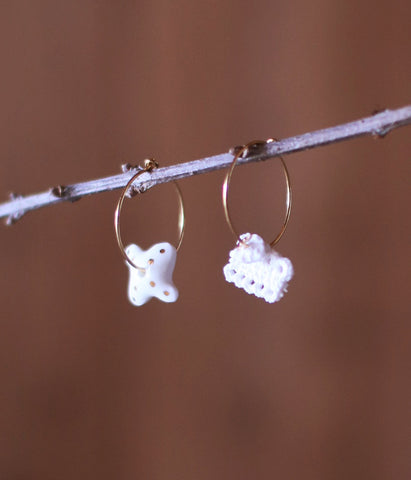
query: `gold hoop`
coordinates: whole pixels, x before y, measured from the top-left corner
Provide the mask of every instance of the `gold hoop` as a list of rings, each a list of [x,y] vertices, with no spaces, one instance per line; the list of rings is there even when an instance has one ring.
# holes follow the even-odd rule
[[[222,193],[222,200],[225,217],[228,225],[233,234],[239,243],[244,244],[245,242],[241,239],[232,222],[228,202],[228,195],[230,183],[233,171],[236,165],[238,160],[251,146],[264,145],[269,142],[275,141],[272,139],[265,141],[260,140],[249,142],[237,151],[223,182]],[[286,199],[286,212],[283,225],[279,233],[269,245],[273,248],[279,241],[285,232],[289,221],[291,211],[292,197],[291,183],[288,170],[284,160],[280,155],[279,157],[281,161],[285,177],[287,190]]]
[[[129,189],[136,179],[137,178],[144,173],[150,172],[158,167],[158,163],[153,159],[146,159],[144,162],[144,167],[135,174],[128,182],[124,188],[117,203],[114,215],[114,227],[118,246],[123,257],[131,266],[144,273],[147,270],[134,264],[127,254],[121,237],[120,228],[120,219],[121,211],[125,197]],[[178,195],[179,209],[178,228],[179,234],[176,250],[177,252],[181,245],[183,239],[185,227],[185,217],[183,197],[180,189],[177,183],[173,181],[174,186]]]

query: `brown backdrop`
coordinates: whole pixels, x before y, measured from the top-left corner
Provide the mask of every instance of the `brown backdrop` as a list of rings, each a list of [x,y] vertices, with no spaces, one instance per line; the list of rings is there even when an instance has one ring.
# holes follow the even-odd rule
[[[187,231],[174,274],[181,298],[170,306],[154,300],[140,308],[131,307],[126,298],[127,272],[114,241],[112,217],[118,191],[30,213],[11,229],[0,229],[1,309],[0,352],[0,477],[6,479],[158,479],[404,479],[410,476],[409,316],[411,128],[403,128],[382,139],[365,138],[287,157],[294,188],[294,206],[290,226],[278,249],[293,260],[296,273],[285,299],[272,306],[225,283],[221,270],[234,243],[223,217],[220,194],[223,171],[181,181],[187,205]],[[356,119],[383,107],[397,107],[410,103],[411,67],[411,3],[407,0],[386,2],[350,1],[279,2],[211,1],[7,1],[0,4],[0,192],[4,201],[10,191],[29,194],[60,183],[67,184],[120,172],[120,165],[154,155],[164,166],[226,151],[231,146],[257,138],[284,137]],[[270,238],[281,222],[283,184],[277,161],[237,169],[233,183],[233,212],[241,230],[253,229]],[[173,192],[165,185],[127,204],[124,221],[126,238],[146,247],[155,242],[174,239],[174,225],[167,217],[174,214]],[[143,207],[151,194],[153,210]]]

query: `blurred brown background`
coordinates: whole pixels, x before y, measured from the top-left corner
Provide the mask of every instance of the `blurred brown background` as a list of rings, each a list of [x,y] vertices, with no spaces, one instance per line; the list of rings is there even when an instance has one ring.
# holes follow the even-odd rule
[[[278,249],[293,260],[296,274],[283,301],[272,306],[224,282],[222,268],[234,243],[223,217],[220,198],[222,171],[180,181],[187,205],[187,228],[174,276],[181,295],[177,303],[168,305],[155,300],[137,309],[126,298],[127,271],[115,243],[112,218],[119,192],[107,193],[30,213],[12,228],[1,227],[0,434],[0,479],[156,479],[401,479],[410,478],[410,218],[411,128],[406,126],[383,139],[364,138],[287,157],[294,188],[294,205],[290,226]],[[377,108],[395,108],[411,103],[411,3],[407,1],[201,1],[7,1],[0,4],[1,67],[0,94],[0,193],[4,202],[9,192],[34,193],[60,183],[67,184],[119,173],[121,164],[155,156],[162,165],[183,162],[227,151],[229,147],[255,138],[286,137],[367,116]],[[269,239],[281,224],[284,188],[278,161],[237,168],[233,182],[232,210],[240,230],[258,232]],[[146,248],[155,242],[175,239],[175,199],[169,186],[162,186],[125,205],[125,238]],[[153,212],[142,206],[153,199]]]

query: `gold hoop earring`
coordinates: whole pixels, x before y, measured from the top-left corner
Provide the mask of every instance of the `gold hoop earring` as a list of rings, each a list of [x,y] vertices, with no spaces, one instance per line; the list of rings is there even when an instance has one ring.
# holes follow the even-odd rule
[[[263,145],[274,140],[270,139],[266,141],[256,141],[250,142],[239,149],[236,153],[224,180],[222,190],[222,201],[226,221],[237,242],[236,248],[230,251],[228,264],[223,268],[226,281],[244,290],[248,293],[264,299],[269,303],[273,303],[279,301],[287,290],[288,284],[293,275],[293,267],[290,260],[278,254],[273,248],[279,241],[285,232],[290,218],[292,199],[292,193],[289,173],[284,160],[280,157],[285,177],[287,190],[286,199],[286,211],[283,225],[280,231],[271,243],[266,243],[259,235],[250,233],[238,234],[233,224],[228,203],[228,196],[231,177],[239,158],[247,154],[250,147]]]
[[[167,242],[157,243],[145,251],[135,244],[130,244],[125,248],[121,237],[120,222],[121,211],[126,196],[136,179],[142,174],[151,172],[158,167],[158,163],[153,159],[146,159],[143,167],[128,182],[123,190],[117,203],[114,215],[114,226],[117,244],[129,270],[128,298],[133,305],[140,306],[144,304],[153,297],[168,303],[175,302],[179,294],[173,282],[172,277],[176,261],[176,256],[183,240],[185,225],[184,203],[181,191],[177,183],[173,182],[178,197],[179,209],[179,218],[178,223],[179,235],[176,247]]]

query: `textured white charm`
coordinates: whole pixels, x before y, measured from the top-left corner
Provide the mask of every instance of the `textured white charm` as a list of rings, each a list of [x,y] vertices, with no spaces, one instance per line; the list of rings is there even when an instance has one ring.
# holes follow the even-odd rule
[[[256,295],[257,297],[264,298],[267,302],[272,303],[279,301],[287,290],[288,283],[291,279],[293,275],[293,267],[291,261],[287,258],[281,256],[257,234],[251,234],[247,233],[240,236],[240,238],[245,244],[239,243],[237,247],[230,251],[229,258],[229,263],[225,266],[223,270],[226,280],[239,288],[243,288],[247,293]]]
[[[129,245],[125,251],[134,264],[144,269],[145,271],[139,270],[128,264],[129,274],[128,296],[131,303],[136,306],[141,306],[154,297],[165,302],[175,302],[178,297],[178,291],[173,283],[172,278],[176,260],[176,250],[174,246],[166,242],[162,242],[154,245],[145,251],[138,246],[134,244]]]

